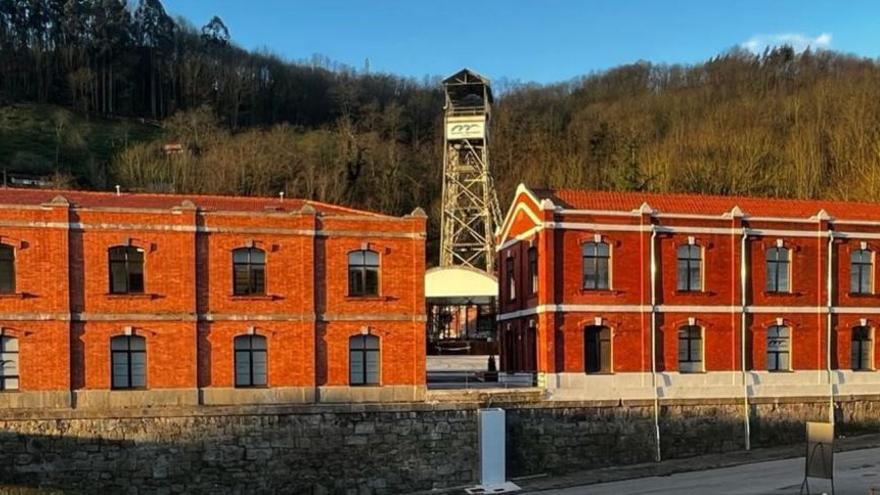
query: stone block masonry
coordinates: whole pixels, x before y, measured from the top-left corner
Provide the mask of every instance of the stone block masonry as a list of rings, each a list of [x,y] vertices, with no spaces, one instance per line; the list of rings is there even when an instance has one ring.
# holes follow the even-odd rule
[[[478,455],[476,410],[487,404],[474,401],[358,405],[242,406],[132,408],[103,413],[95,410],[5,411],[0,418],[0,491],[16,489],[49,493],[61,489],[66,493],[217,493],[392,494],[471,485],[477,482]],[[653,461],[654,446],[653,403],[540,401],[523,397],[513,402],[491,404],[507,410],[508,474],[513,477],[541,473],[556,474],[609,466]],[[660,420],[661,450],[665,459],[737,450],[743,448],[742,405],[725,400],[667,401],[661,403]],[[803,442],[805,420],[827,420],[827,402],[795,398],[751,404],[752,447]],[[880,397],[838,401],[836,411],[837,433],[851,435],[880,428]]]

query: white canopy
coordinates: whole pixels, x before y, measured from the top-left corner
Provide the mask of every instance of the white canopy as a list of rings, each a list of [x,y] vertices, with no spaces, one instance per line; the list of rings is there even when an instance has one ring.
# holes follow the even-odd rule
[[[498,283],[496,278],[485,272],[476,269],[465,267],[438,267],[426,271],[425,280],[425,293],[426,299],[437,299],[469,301],[476,303],[488,303],[498,295]]]

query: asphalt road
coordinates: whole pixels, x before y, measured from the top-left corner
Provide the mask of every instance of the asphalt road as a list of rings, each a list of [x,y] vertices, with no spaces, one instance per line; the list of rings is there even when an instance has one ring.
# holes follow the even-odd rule
[[[798,494],[803,477],[804,465],[803,457],[784,460],[768,461],[725,468],[673,474],[669,476],[659,476],[530,493],[562,495],[665,495],[767,495]],[[835,495],[868,495],[872,487],[880,495],[880,448],[835,453]],[[831,493],[829,480],[810,479],[811,494]]]

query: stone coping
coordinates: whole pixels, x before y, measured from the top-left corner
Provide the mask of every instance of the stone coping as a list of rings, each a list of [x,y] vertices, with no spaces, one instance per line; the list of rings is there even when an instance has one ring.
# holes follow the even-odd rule
[[[498,407],[510,409],[574,409],[628,407],[653,407],[654,400],[570,401],[544,400],[533,401],[500,400],[493,400],[373,403],[320,404],[250,404],[228,405],[177,405],[149,407],[92,408],[16,409],[0,410],[0,421],[19,421],[53,419],[113,419],[167,417],[199,417],[344,413],[350,414],[367,413],[408,413],[454,411],[471,411],[486,407]],[[702,406],[743,405],[743,398],[723,398],[719,399],[662,399],[658,402],[661,407],[678,406]],[[773,399],[749,399],[749,405],[811,403],[826,404],[830,400],[826,397],[789,397]],[[880,402],[880,395],[835,397],[835,403],[858,402]]]

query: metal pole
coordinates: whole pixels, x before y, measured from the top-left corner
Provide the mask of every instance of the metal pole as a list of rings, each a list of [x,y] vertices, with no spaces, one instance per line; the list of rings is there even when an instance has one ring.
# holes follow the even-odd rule
[[[834,232],[829,229],[828,236],[827,290],[827,294],[826,341],[826,366],[829,391],[829,421],[833,426],[835,421],[834,414],[834,388],[833,384],[831,363],[832,351],[832,329],[833,317],[832,313],[833,301],[833,248]]]
[[[651,346],[652,386],[654,402],[653,413],[654,418],[655,454],[655,461],[660,463],[661,459],[660,433],[659,422],[659,396],[657,388],[656,339],[656,282],[657,274],[655,241],[657,232],[652,224],[651,229],[650,251],[651,315]]]
[[[747,279],[748,275],[746,259],[746,250],[748,231],[743,227],[741,242],[741,268],[740,272],[741,280],[741,359],[743,390],[744,424],[744,444],[746,450],[750,450],[750,412],[748,386],[747,378],[746,355],[747,347],[746,343],[747,333]]]

